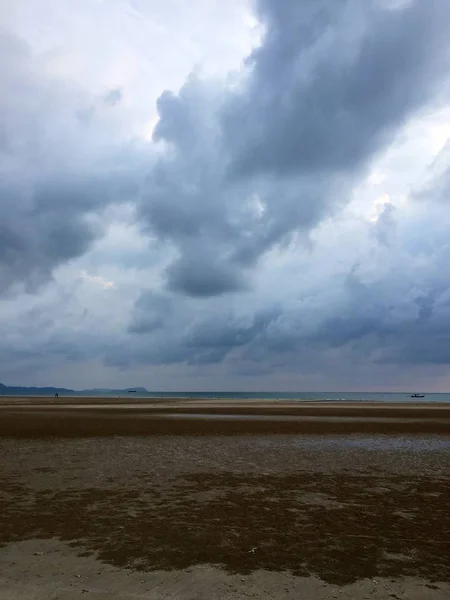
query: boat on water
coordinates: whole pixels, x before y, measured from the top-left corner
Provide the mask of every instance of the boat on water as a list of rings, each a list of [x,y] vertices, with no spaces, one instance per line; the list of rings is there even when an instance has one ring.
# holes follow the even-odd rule
[[[413,394],[409,397],[414,398],[421,398],[425,397],[425,394]]]

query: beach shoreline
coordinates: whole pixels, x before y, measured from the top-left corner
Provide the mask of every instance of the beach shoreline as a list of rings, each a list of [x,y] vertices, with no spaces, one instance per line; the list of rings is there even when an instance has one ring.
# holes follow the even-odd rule
[[[439,403],[411,402],[406,403],[269,401],[249,400],[162,399],[130,400],[95,397],[76,397],[64,398],[42,397],[1,397],[0,402],[0,436],[66,436],[71,437],[121,435],[210,435],[285,434],[384,433],[437,434],[450,435],[450,403]]]

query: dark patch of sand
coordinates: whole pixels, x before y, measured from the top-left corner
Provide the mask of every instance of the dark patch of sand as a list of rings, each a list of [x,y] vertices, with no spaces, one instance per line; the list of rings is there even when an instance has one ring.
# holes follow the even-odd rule
[[[90,557],[103,564],[149,573],[155,571],[183,571],[197,565],[214,565],[235,576],[249,577],[255,571],[290,572],[293,577],[317,577],[330,585],[346,586],[362,580],[412,578],[445,588],[450,582],[450,449],[445,438],[392,438],[285,436],[204,437],[200,438],[154,436],[77,439],[1,440],[0,542],[6,552],[15,544],[34,539],[56,539],[69,544],[81,558]]]

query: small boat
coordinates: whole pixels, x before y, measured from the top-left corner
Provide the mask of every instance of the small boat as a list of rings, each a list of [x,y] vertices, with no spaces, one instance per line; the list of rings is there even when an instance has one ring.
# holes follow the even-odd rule
[[[127,393],[136,393],[136,390],[132,389],[127,391],[129,392]]]
[[[421,398],[425,397],[425,394],[413,394],[409,397],[414,398]]]

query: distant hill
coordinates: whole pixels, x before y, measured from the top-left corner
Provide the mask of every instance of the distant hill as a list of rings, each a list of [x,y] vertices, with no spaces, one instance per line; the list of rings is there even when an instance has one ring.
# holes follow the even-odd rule
[[[79,394],[86,395],[92,394],[93,395],[108,393],[121,394],[133,391],[137,393],[148,393],[147,389],[143,387],[133,387],[122,389],[90,389],[76,390],[64,388],[52,387],[36,387],[14,386],[10,386],[0,383],[0,395],[45,395],[43,396],[53,395],[57,393],[60,395],[75,395]]]

